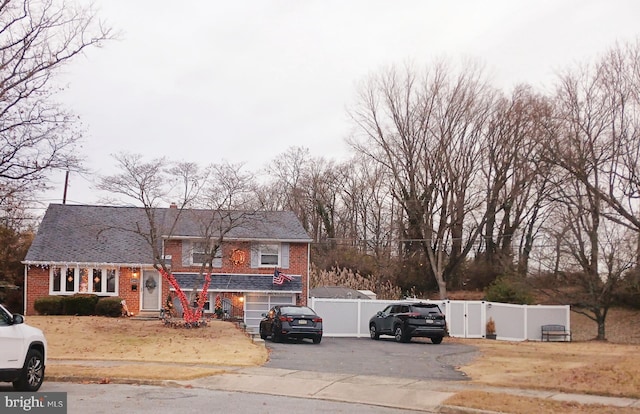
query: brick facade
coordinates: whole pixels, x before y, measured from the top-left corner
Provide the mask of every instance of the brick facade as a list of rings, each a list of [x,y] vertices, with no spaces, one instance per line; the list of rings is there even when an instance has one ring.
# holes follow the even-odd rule
[[[28,266],[27,270],[28,274],[25,288],[26,292],[25,309],[25,315],[32,315],[36,314],[34,307],[34,303],[37,298],[49,295],[49,267],[33,266]]]
[[[269,278],[273,277],[273,268],[251,268],[251,242],[233,242],[224,244],[222,250],[222,268],[213,268],[213,273],[228,274],[263,274]],[[117,295],[126,301],[129,311],[135,314],[140,312],[141,291],[143,287],[142,268],[118,267],[119,277]],[[29,315],[36,314],[34,307],[34,302],[37,298],[49,295],[49,267],[44,267],[31,265],[27,267],[25,314]],[[289,267],[281,270],[288,274],[301,275],[302,293],[298,295],[297,302],[302,305],[306,305],[308,288],[308,248],[306,243],[289,243]],[[165,244],[165,255],[172,255],[172,272],[199,272],[199,266],[183,267],[182,262],[182,242],[178,240],[168,240]],[[220,292],[221,297],[230,299],[233,305],[242,308],[242,292]],[[169,293],[169,284],[163,280],[161,284],[162,289],[161,304],[165,301]],[[239,250],[242,254],[236,254],[235,259],[245,257],[243,262],[231,260],[234,250]],[[133,282],[137,275],[137,290],[132,289]]]

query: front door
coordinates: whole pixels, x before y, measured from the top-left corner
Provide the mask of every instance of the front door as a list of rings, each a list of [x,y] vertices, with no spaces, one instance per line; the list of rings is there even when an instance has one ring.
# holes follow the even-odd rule
[[[144,270],[142,280],[142,306],[141,310],[160,310],[161,299],[160,296],[162,291],[161,286],[159,273],[154,270]]]

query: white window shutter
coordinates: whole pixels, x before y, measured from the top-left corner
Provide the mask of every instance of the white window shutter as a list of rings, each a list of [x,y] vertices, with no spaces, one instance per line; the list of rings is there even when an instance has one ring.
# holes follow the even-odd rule
[[[280,260],[281,266],[284,270],[289,268],[289,243],[282,243],[281,246],[281,256]]]
[[[213,258],[212,263],[212,267],[217,268],[221,268],[222,266],[222,257],[223,259],[222,251],[222,247],[219,247],[217,252],[216,253],[216,257]]]
[[[251,246],[251,268],[255,268],[259,267],[259,245],[256,243],[252,243]]]
[[[191,244],[190,242],[186,240],[182,240],[182,264],[185,268],[191,265],[191,256],[192,252],[191,248]]]

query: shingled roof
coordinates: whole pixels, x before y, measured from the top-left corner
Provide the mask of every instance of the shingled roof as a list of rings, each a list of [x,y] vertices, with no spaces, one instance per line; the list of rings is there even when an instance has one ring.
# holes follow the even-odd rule
[[[228,240],[252,240],[306,242],[312,241],[293,212],[289,211],[217,211],[193,209],[189,210],[170,209],[164,209],[165,217],[164,235],[176,238],[191,237],[202,237],[203,229],[209,226],[213,229],[220,228],[230,229],[223,237]],[[211,233],[216,233],[212,229]]]
[[[143,235],[148,232],[149,224],[144,208],[78,205],[50,204],[47,210],[32,244],[24,260],[24,264],[71,263],[126,264],[140,265],[153,263],[152,250]],[[225,234],[224,239],[296,242],[310,242],[309,237],[299,221],[292,212],[279,211],[275,212],[220,212],[220,220],[237,220],[235,225]],[[212,211],[202,210],[181,210],[170,208],[160,208],[152,210],[161,235],[177,238],[196,238],[202,236],[202,219],[216,217]],[[181,215],[174,221],[179,211]]]
[[[273,279],[271,275],[241,274],[215,274],[211,276],[211,280],[208,291],[214,292],[218,291],[223,292],[231,291],[246,292],[275,292],[298,293],[302,292],[302,283],[301,276],[297,275],[289,275],[292,280],[284,282],[281,286],[273,284]],[[203,276],[196,273],[174,273],[174,276],[182,290],[192,290],[194,286],[202,287]]]

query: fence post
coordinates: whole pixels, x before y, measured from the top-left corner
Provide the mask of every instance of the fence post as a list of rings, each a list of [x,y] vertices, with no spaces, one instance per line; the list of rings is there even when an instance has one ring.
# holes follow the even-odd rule
[[[523,340],[527,340],[528,338],[528,327],[529,329],[528,320],[528,310],[529,308],[527,304],[524,304],[524,310],[523,314],[524,322],[524,333],[523,331],[524,338],[521,339]]]
[[[356,327],[357,333],[357,334],[358,339],[361,335],[361,328],[362,308],[362,300],[360,299],[356,299],[357,301],[357,329]]]

